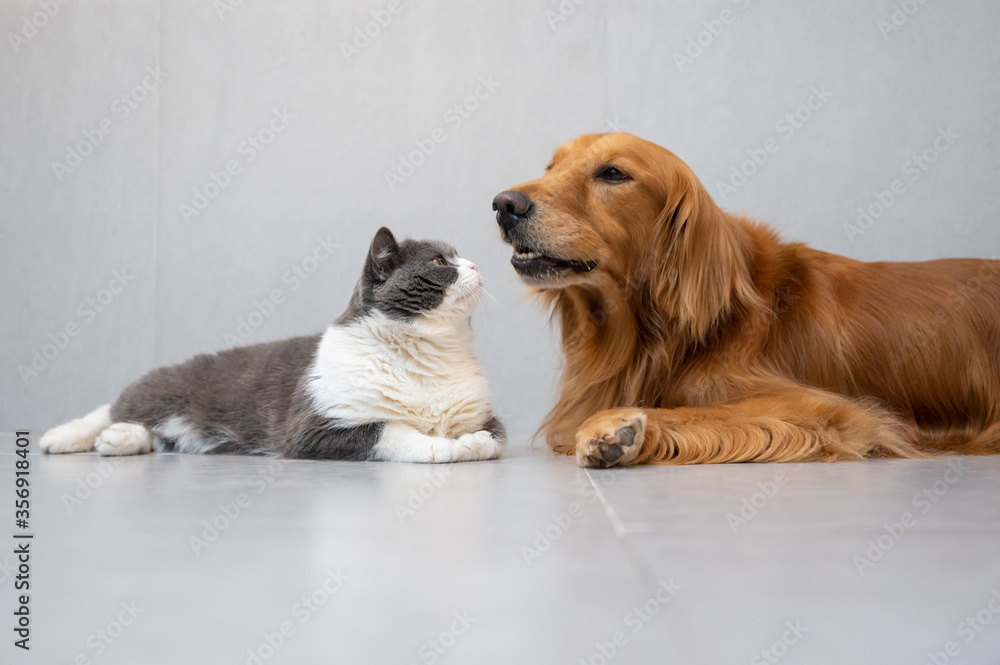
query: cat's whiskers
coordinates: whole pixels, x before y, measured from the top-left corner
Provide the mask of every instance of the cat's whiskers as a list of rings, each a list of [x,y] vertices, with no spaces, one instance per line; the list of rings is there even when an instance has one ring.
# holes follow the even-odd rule
[[[494,281],[489,279],[484,276],[480,275],[481,280],[479,301],[481,304],[483,295],[488,296],[495,304],[499,304],[499,302],[495,296],[486,288],[486,284],[494,285],[496,283]]]
[[[477,305],[482,303],[483,295],[489,297],[495,304],[499,304],[499,301],[484,287],[482,287],[480,293],[477,297]]]

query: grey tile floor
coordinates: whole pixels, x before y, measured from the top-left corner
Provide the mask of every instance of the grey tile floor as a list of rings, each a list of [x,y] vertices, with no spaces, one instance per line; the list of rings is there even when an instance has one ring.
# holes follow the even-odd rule
[[[513,449],[500,461],[436,467],[165,455],[106,460],[95,456],[31,456],[32,507],[31,583],[32,651],[14,650],[13,438],[5,435],[0,460],[0,537],[9,543],[0,550],[1,662],[58,664],[255,663],[348,663],[739,664],[1000,664],[1000,458],[962,458],[825,465],[744,465],[585,471],[542,450]]]

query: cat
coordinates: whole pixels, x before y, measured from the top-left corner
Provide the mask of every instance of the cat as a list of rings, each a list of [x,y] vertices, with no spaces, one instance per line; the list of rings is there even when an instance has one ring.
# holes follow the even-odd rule
[[[506,442],[505,429],[491,406],[487,383],[474,354],[470,317],[480,298],[483,283],[475,265],[441,242],[408,240],[398,242],[385,226],[376,233],[346,311],[323,334],[237,348],[193,358],[182,364],[153,370],[125,389],[114,403],[47,432],[39,443],[48,454],[96,451],[103,455],[128,455],[158,452],[250,454],[307,459],[435,463],[493,459],[500,455]]]

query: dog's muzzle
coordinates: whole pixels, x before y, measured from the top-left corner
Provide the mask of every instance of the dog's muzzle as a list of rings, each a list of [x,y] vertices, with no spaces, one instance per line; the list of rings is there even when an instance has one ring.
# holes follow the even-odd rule
[[[497,222],[505,238],[509,240],[509,235],[519,223],[530,218],[534,211],[534,204],[528,196],[518,191],[510,190],[499,193],[493,200],[492,208],[496,213]]]

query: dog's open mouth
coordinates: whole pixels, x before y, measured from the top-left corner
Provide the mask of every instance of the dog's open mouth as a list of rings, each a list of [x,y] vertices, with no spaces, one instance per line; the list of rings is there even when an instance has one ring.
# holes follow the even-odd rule
[[[540,277],[554,273],[567,271],[577,273],[586,273],[592,271],[598,263],[591,261],[563,259],[547,255],[531,247],[518,244],[514,244],[514,251],[511,261],[512,266],[521,275],[531,277]]]

